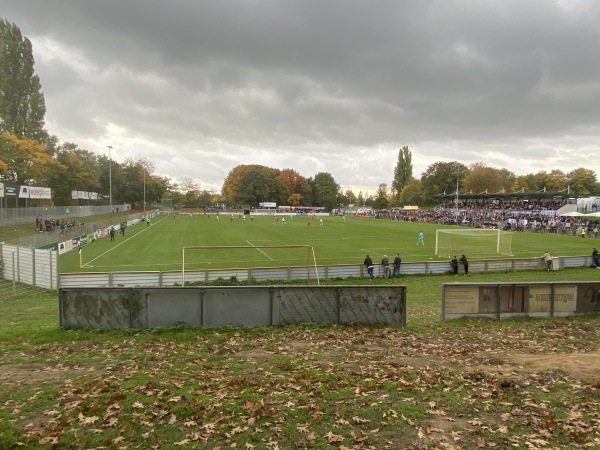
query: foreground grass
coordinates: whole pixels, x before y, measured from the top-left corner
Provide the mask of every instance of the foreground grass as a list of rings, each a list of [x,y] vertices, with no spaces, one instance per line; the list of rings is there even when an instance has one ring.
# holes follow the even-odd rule
[[[62,330],[57,327],[57,303],[55,293],[2,301],[0,323],[0,448],[242,448],[246,449],[335,448],[559,448],[600,447],[600,380],[593,368],[599,368],[600,315],[554,319],[466,320],[440,321],[440,283],[457,281],[451,276],[401,277],[408,290],[408,326],[404,328],[377,326],[330,326],[315,324],[298,326],[207,329],[176,326],[168,329],[104,331],[100,330]],[[573,269],[552,273],[530,272],[472,275],[467,281],[598,280],[597,270]],[[544,355],[550,362],[542,365],[534,361]],[[393,283],[399,280],[375,280],[379,283]],[[344,283],[360,283],[365,280],[348,280]]]

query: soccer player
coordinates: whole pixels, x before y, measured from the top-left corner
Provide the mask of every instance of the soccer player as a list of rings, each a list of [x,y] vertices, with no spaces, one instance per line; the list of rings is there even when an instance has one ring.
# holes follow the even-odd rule
[[[422,231],[419,231],[417,245],[423,245],[424,247],[424,236]]]

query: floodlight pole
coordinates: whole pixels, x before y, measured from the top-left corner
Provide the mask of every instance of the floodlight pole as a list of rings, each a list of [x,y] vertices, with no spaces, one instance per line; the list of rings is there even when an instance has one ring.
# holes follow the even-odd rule
[[[143,198],[144,210],[144,214],[145,216],[146,208],[146,180],[145,182],[146,174],[146,170],[144,167],[143,180]]]
[[[458,220],[458,215],[459,215],[458,211],[459,191],[459,176],[460,168],[457,164],[457,170],[456,189],[456,202],[455,204],[456,212],[455,216],[456,220],[456,224],[459,225]]]
[[[111,151],[113,147],[110,145],[106,147],[109,149],[109,197],[110,211],[112,214],[112,168]]]

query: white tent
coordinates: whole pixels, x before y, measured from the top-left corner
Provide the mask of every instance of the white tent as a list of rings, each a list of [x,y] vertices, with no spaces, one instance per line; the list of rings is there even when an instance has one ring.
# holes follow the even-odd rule
[[[560,214],[561,217],[579,217],[585,215],[576,211],[573,212],[563,213]]]

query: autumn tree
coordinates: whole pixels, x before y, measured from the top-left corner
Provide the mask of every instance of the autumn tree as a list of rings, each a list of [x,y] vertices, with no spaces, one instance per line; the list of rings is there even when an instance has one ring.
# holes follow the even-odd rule
[[[154,163],[148,159],[140,158],[136,159],[127,157],[121,166],[124,181],[118,192],[118,197],[121,201],[142,207],[144,206],[144,198],[147,204],[157,202],[162,198],[164,193],[163,182],[153,175],[154,167]]]
[[[279,172],[279,177],[285,187],[285,194],[287,203],[291,206],[300,206],[304,197],[299,191],[305,190],[303,188],[306,182],[306,179],[293,169],[284,169]]]
[[[296,192],[297,185],[300,183],[303,178],[299,173],[292,169],[284,169],[279,172],[278,176],[282,181],[285,187],[287,196],[291,195]]]
[[[576,194],[585,196],[594,195],[600,195],[600,187],[595,173],[593,170],[584,168],[578,168],[569,172],[566,176],[569,188]]]
[[[286,203],[286,186],[282,179],[274,180],[279,177],[280,170],[274,169],[256,164],[240,165],[233,168],[226,177],[223,186],[223,196],[228,204],[252,205],[257,207],[259,202],[270,201],[274,201],[280,203]]]
[[[61,144],[56,154],[56,160],[58,163],[50,173],[48,179],[48,184],[53,188],[53,199],[56,204],[63,205],[74,203],[71,194],[73,190],[80,191],[95,192],[99,191],[99,182],[101,171],[97,155],[91,152],[79,148],[76,144],[70,143]]]
[[[308,179],[303,177],[296,185],[296,194],[292,195],[297,195],[298,205],[303,206],[309,206],[313,205],[314,201],[314,195],[313,188],[311,183]]]
[[[0,133],[0,159],[5,169],[0,178],[4,181],[16,184],[31,185],[43,185],[46,181],[51,168],[58,163],[46,153],[43,145],[34,140],[25,138],[18,137],[13,133]]]
[[[373,207],[378,210],[387,209],[389,201],[387,184],[383,183],[379,185],[374,198]]]
[[[562,170],[558,169],[554,169],[549,173],[549,177],[547,185],[547,190],[554,192],[559,192],[564,190],[568,188],[569,181],[566,174]]]
[[[235,204],[243,206],[257,206],[262,202],[274,202],[278,204],[283,204],[286,200],[286,187],[283,181],[279,176],[279,170],[261,166],[254,166],[245,171],[237,180],[237,193],[234,199]]]
[[[462,182],[462,189],[459,190],[477,193],[485,192],[494,193],[509,190],[515,178],[515,175],[505,169],[498,169],[486,166],[485,164],[479,162],[471,164],[469,172],[464,178]]]
[[[45,102],[39,78],[34,71],[34,61],[31,42],[27,38],[23,37],[18,27],[4,19],[0,19],[0,131],[12,133],[21,138],[33,139],[41,143],[47,134],[44,129]]]
[[[344,202],[347,205],[355,205],[357,201],[357,197],[355,193],[350,189],[348,189],[344,192],[343,196]]]
[[[407,182],[403,188],[400,194],[400,205],[420,205],[426,203],[426,198],[423,193],[421,185],[421,181],[413,178]]]
[[[458,176],[459,185],[463,185],[462,181],[469,174],[469,169],[463,164],[456,161],[450,162],[443,161],[430,164],[421,177],[421,184],[423,192],[426,196],[432,196],[444,193],[449,193],[456,192],[457,178]]]

